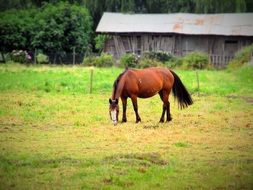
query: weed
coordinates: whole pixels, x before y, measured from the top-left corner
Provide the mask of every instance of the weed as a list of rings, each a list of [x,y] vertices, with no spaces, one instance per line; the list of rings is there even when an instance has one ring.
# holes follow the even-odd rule
[[[180,147],[184,148],[189,147],[189,144],[185,142],[178,142],[174,144],[176,147]]]

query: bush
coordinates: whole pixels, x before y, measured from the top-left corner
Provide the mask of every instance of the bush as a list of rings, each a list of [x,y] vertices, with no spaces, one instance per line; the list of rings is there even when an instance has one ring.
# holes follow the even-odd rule
[[[31,62],[31,56],[26,52],[28,51],[18,50],[13,50],[10,55],[11,56],[11,60],[15,62],[22,63],[27,63]]]
[[[208,67],[209,59],[207,54],[200,52],[195,52],[191,53],[187,55],[183,58],[183,67],[187,68],[188,69],[203,69]]]
[[[138,67],[139,59],[137,55],[136,54],[128,53],[124,55],[123,55],[120,60],[120,65],[124,67],[127,67],[134,68]]]
[[[83,61],[83,65],[86,66],[95,66],[95,61],[96,57],[94,56],[87,56],[89,57],[84,57]]]
[[[171,54],[167,52],[159,51],[157,52],[145,52],[143,55],[144,58],[149,59],[156,60],[160,62],[164,62],[162,63],[166,62],[175,60],[174,59],[174,56]]]
[[[235,58],[229,63],[229,67],[239,67],[250,61],[252,53],[253,53],[253,44],[250,45],[242,49],[238,52],[235,54]]]
[[[95,47],[98,51],[99,49],[99,52],[102,52],[103,50],[106,39],[110,37],[106,35],[102,35],[100,34],[96,36],[95,39]]]
[[[47,55],[40,53],[36,56],[37,63],[42,64],[48,64],[49,62],[49,57]]]
[[[179,57],[174,57],[172,60],[165,62],[165,65],[169,68],[180,68],[183,64],[183,58]]]
[[[89,66],[104,67],[109,67],[113,66],[114,62],[113,56],[110,54],[106,53],[102,53],[101,56],[96,57],[94,56],[85,57],[83,61],[83,65],[85,66]]]
[[[163,66],[163,63],[159,61],[152,59],[142,58],[144,59],[141,59],[139,64],[138,67],[141,68],[156,67]]]
[[[97,57],[96,57],[95,61],[95,65],[93,66],[102,67],[109,67],[113,66],[114,62],[113,56],[111,54],[107,53],[102,53],[101,56]]]

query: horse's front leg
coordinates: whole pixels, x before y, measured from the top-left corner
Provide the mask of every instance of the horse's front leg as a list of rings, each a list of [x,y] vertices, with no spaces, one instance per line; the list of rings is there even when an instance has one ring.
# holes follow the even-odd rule
[[[127,102],[127,98],[121,97],[122,104],[123,110],[122,118],[122,122],[127,122],[126,114]]]
[[[136,123],[140,122],[141,120],[141,119],[138,113],[138,107],[137,100],[137,96],[132,96],[131,98],[135,113],[136,117]]]

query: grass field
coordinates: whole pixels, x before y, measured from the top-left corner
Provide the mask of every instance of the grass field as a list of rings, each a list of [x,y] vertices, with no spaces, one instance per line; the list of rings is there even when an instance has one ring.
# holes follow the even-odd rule
[[[200,96],[197,96],[196,71],[175,70],[193,95],[194,104],[187,109],[179,110],[171,97],[171,110],[173,119],[171,123],[158,124],[161,113],[162,104],[158,96],[148,99],[139,99],[139,112],[143,122],[139,124],[134,124],[135,118],[130,100],[127,109],[128,122],[114,127],[109,119],[108,108],[108,99],[111,94],[113,81],[122,70],[118,68],[94,69],[93,93],[89,94],[90,68],[65,66],[25,66],[14,64],[0,65],[0,189],[168,189],[253,189],[253,67],[246,67],[236,70],[208,71],[199,71],[200,83]]]

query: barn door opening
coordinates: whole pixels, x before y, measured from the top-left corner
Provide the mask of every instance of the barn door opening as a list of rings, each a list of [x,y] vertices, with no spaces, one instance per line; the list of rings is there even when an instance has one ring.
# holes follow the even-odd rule
[[[234,56],[234,55],[238,50],[238,41],[236,40],[225,40],[225,47],[224,49],[225,55],[230,56]]]

